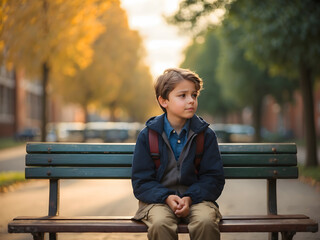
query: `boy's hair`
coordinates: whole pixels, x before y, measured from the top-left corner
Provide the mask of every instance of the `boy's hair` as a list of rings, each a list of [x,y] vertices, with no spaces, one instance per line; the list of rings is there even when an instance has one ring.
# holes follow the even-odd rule
[[[160,96],[164,99],[168,99],[170,93],[175,87],[178,83],[184,80],[187,80],[193,82],[198,93],[202,90],[203,84],[203,82],[201,78],[194,72],[188,69],[176,68],[169,68],[164,71],[163,74],[158,77],[154,86],[157,100],[161,108],[166,113],[166,109],[161,106],[158,100],[159,95]]]

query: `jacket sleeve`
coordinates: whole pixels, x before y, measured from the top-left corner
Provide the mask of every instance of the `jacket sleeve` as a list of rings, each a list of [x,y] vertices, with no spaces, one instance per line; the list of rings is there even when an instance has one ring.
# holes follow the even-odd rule
[[[162,185],[157,180],[156,175],[156,171],[154,162],[151,157],[149,148],[148,135],[148,129],[146,128],[141,131],[138,137],[136,144],[133,158],[132,169],[132,176],[131,180],[135,197],[139,200],[146,203],[165,203],[166,198],[175,192],[168,189]]]
[[[225,181],[224,173],[223,168],[223,164],[221,158],[216,136],[214,132],[209,128],[208,128],[205,133],[204,150],[200,165],[199,173],[198,178],[187,190],[184,194],[184,196],[190,196],[193,204],[199,203],[203,201],[210,201],[214,202],[218,199],[221,194],[224,187]]]

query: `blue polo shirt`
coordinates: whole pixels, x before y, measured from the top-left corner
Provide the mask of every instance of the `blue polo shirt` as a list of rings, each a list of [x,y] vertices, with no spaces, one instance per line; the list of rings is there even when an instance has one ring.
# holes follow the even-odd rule
[[[175,156],[176,160],[178,160],[182,150],[185,145],[187,141],[188,132],[189,130],[190,120],[188,119],[181,131],[179,135],[177,133],[172,127],[169,122],[167,118],[167,115],[165,115],[164,122],[164,130],[168,138],[170,144]]]

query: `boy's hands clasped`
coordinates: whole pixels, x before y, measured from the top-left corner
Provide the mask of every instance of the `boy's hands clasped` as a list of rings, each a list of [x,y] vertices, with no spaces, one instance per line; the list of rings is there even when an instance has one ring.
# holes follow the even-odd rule
[[[186,217],[189,215],[190,211],[191,199],[190,197],[186,197],[180,198],[179,196],[175,195],[169,195],[166,200],[166,203],[171,209],[175,214],[178,217]]]

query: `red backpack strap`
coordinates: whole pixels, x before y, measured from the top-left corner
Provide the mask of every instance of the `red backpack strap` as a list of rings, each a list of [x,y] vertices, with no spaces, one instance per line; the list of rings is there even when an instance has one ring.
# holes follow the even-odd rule
[[[196,138],[196,149],[195,164],[195,168],[196,174],[198,174],[200,167],[200,163],[202,158],[204,147],[204,131],[200,133],[199,133]]]
[[[150,149],[150,153],[155,165],[156,169],[158,169],[160,165],[160,155],[159,150],[158,137],[158,133],[155,131],[149,128],[148,131],[148,135]]]

